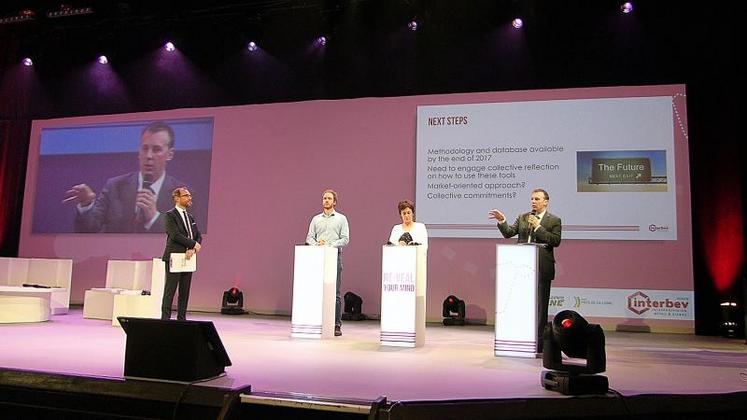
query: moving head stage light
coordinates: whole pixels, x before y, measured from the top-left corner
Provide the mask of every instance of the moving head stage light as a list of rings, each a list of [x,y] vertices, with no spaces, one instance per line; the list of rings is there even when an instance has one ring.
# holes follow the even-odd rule
[[[246,313],[243,309],[243,293],[237,287],[233,287],[225,292],[224,291],[222,301],[221,314],[236,315],[240,315]]]
[[[543,366],[552,371],[541,371],[541,382],[546,389],[555,391],[568,395],[591,394],[603,394],[607,392],[609,385],[607,377],[595,374],[606,371],[605,337],[602,328],[596,324],[590,324],[579,314],[570,310],[565,310],[556,314],[551,324],[547,325],[543,333]],[[585,364],[580,363],[564,363],[561,352],[569,358],[581,360],[585,359]]]
[[[443,302],[443,325],[448,326],[457,325],[461,326],[465,325],[465,302],[453,295],[449,295]]]
[[[344,312],[342,315],[342,319],[345,320],[360,321],[366,319],[366,317],[362,312],[362,303],[363,301],[361,297],[351,292],[348,292],[343,295],[344,301]]]

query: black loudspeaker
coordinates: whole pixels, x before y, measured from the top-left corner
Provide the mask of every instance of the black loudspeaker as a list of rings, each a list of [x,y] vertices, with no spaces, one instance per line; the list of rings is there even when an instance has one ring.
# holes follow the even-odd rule
[[[224,374],[226,366],[230,366],[231,362],[212,322],[208,321],[179,321],[125,317],[117,317],[127,336],[124,369],[124,377],[130,378],[188,382],[213,378]]]

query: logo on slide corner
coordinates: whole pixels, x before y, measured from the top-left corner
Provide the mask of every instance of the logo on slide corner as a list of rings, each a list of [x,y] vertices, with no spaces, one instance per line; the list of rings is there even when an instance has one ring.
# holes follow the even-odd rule
[[[660,226],[655,224],[651,224],[648,226],[648,230],[653,233],[658,232],[666,232],[670,229],[669,228],[668,226]]]

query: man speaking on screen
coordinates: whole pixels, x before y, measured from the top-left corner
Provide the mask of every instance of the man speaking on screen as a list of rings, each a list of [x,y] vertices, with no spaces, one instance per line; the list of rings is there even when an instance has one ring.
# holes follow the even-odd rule
[[[87,184],[79,184],[72,187],[66,192],[67,196],[62,202],[76,203],[75,232],[99,232],[116,233],[145,232],[164,233],[163,213],[173,206],[170,194],[174,189],[186,184],[166,174],[167,163],[174,158],[174,144],[175,138],[173,128],[164,122],[154,122],[145,127],[141,133],[138,155],[139,171],[133,172],[108,179],[102,191],[97,195]]]
[[[518,243],[533,243],[538,245],[538,289],[537,332],[539,352],[542,352],[542,333],[547,322],[551,283],[555,276],[555,267],[554,248],[560,245],[562,229],[561,219],[547,211],[549,200],[549,195],[544,189],[534,189],[530,196],[531,212],[522,214],[517,217],[513,224],[509,225],[504,214],[496,209],[489,210],[489,218],[497,220],[497,225],[502,235],[507,239],[518,235]]]

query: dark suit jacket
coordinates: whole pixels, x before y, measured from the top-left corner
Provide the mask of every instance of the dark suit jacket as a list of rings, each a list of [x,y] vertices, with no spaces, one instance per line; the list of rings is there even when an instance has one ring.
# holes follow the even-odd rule
[[[168,263],[171,253],[184,253],[188,249],[193,249],[196,243],[201,243],[201,234],[197,226],[194,218],[191,214],[187,213],[189,217],[194,239],[189,239],[189,234],[181,216],[176,208],[175,207],[163,214],[163,216],[167,237],[165,249],[162,258],[162,260]]]
[[[546,212],[541,221],[540,226],[536,231],[532,232],[532,243],[547,244],[543,247],[538,247],[539,273],[539,281],[551,281],[555,276],[555,267],[554,248],[558,246],[561,241],[562,225],[560,218],[548,212]],[[509,238],[518,234],[518,243],[526,243],[530,232],[530,226],[527,220],[527,216],[531,213],[525,213],[518,216],[515,222],[509,226],[507,223],[499,223],[498,227],[504,237]]]
[[[113,233],[148,232],[161,233],[165,231],[164,226],[163,214],[161,214],[149,230],[139,230],[133,223],[135,216],[135,202],[137,194],[138,178],[138,171],[118,176],[109,179],[97,197],[92,208],[82,213],[76,210],[75,227],[75,232],[104,232]],[[157,199],[157,210],[162,213],[173,207],[173,200],[170,193],[176,188],[187,185],[166,174]]]

